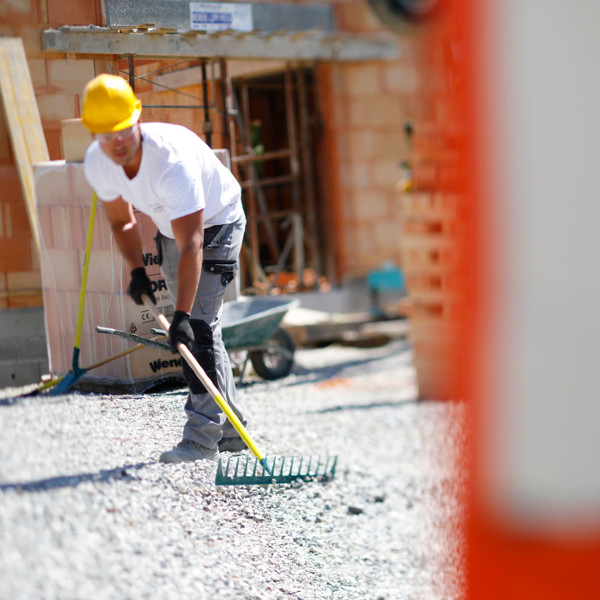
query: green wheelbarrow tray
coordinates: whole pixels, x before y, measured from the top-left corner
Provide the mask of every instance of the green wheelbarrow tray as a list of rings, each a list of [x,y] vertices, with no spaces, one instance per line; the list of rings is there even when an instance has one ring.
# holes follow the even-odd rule
[[[294,361],[295,345],[289,333],[279,326],[288,311],[298,304],[298,300],[290,300],[284,297],[263,296],[257,297],[243,297],[223,304],[222,329],[223,341],[228,352],[247,351],[247,356],[241,371],[240,380],[249,359],[257,374],[264,379],[273,380],[287,376],[291,371]]]

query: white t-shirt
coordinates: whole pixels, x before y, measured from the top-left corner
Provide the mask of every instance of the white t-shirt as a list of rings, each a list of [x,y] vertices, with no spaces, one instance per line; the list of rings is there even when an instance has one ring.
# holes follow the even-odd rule
[[[243,214],[241,199],[241,187],[231,172],[216,156],[207,144],[192,131],[182,126],[163,123],[142,123],[142,158],[139,171],[133,179],[128,178],[123,168],[112,161],[101,149],[98,141],[94,141],[88,149],[84,160],[84,170],[87,180],[102,201],[109,202],[121,197],[140,211],[150,216],[163,235],[174,238],[170,221],[204,209],[204,228],[234,222]]]

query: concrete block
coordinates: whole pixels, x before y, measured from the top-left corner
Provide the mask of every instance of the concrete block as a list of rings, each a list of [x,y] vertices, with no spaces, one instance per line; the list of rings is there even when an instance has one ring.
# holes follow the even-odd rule
[[[44,314],[42,306],[34,308],[11,309],[0,311],[0,329],[1,333],[0,352],[0,386],[23,385],[40,381],[41,375],[48,372],[48,364],[46,348],[46,338],[44,326]]]

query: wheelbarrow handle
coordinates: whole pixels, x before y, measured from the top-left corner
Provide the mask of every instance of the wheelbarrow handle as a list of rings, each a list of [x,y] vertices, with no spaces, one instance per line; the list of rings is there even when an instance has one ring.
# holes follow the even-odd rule
[[[229,405],[227,401],[220,393],[186,345],[179,342],[176,347],[181,355],[225,414],[231,423],[258,461],[270,472],[270,468],[265,457],[262,454],[248,433],[246,429]],[[155,319],[165,331],[169,330],[170,324],[164,315],[160,313],[148,297],[144,295],[143,298],[145,306],[150,309]]]

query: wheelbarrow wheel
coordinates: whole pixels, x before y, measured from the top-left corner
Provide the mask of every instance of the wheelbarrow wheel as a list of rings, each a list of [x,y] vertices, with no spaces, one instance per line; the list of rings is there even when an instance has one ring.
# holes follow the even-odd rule
[[[249,357],[252,365],[256,373],[265,380],[275,380],[287,376],[291,371],[294,361],[295,344],[289,333],[280,327],[268,342],[265,349],[249,351]]]

